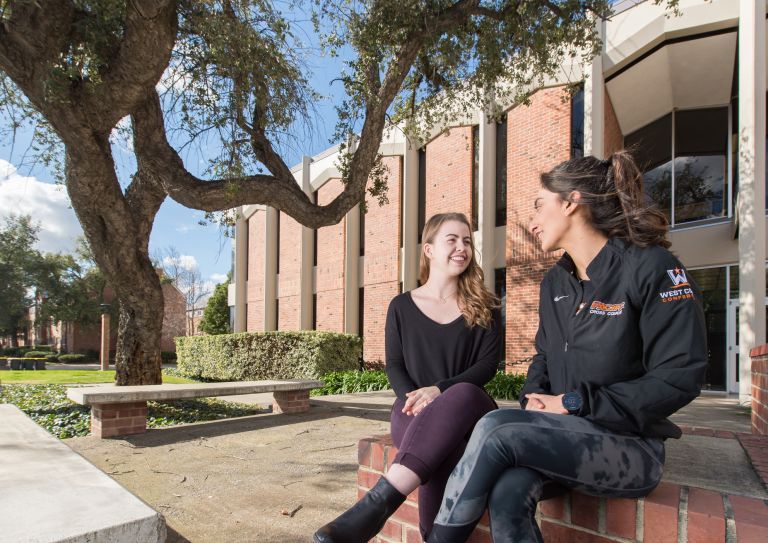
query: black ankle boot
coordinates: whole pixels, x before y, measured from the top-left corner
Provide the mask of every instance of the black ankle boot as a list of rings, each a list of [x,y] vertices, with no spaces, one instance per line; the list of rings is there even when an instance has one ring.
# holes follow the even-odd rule
[[[406,497],[394,488],[385,477],[381,477],[371,490],[352,507],[338,517],[315,532],[313,542],[318,543],[366,543],[379,532],[387,520],[398,508],[405,501]]]

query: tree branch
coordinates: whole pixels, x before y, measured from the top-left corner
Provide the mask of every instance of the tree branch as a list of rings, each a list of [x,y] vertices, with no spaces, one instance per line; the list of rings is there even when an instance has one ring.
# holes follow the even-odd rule
[[[125,34],[115,58],[109,60],[109,66],[95,92],[84,100],[84,110],[93,112],[100,128],[111,130],[120,119],[129,114],[133,108],[143,97],[149,88],[154,88],[169,63],[176,36],[178,24],[176,10],[176,2],[172,0],[130,0],[127,5],[125,24]]]

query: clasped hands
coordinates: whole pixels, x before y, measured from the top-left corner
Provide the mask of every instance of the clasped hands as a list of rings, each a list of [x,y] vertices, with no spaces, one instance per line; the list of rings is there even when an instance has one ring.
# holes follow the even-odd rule
[[[406,400],[402,412],[409,416],[416,416],[436,398],[442,393],[437,386],[428,386],[411,391],[406,393]]]
[[[528,400],[525,410],[540,411],[557,414],[568,414],[568,411],[563,407],[562,400],[563,396],[562,394],[557,396],[535,393],[531,393],[524,395]]]

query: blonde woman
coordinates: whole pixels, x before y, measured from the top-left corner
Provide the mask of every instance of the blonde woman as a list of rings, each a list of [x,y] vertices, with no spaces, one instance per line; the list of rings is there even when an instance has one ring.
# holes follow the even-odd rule
[[[391,436],[399,451],[387,473],[357,504],[314,534],[315,543],[363,543],[373,538],[410,493],[419,487],[419,510],[421,535],[426,540],[439,509],[447,479],[461,456],[474,426],[481,417],[498,407],[482,388],[495,375],[501,356],[501,318],[496,297],[484,287],[483,274],[476,260],[470,225],[466,217],[458,212],[433,215],[424,226],[420,271],[420,287],[397,296],[389,304],[385,332],[386,372],[397,397],[391,412]]]

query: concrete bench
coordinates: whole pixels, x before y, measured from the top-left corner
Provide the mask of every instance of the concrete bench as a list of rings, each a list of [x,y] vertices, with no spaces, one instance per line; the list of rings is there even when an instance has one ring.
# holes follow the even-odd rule
[[[673,542],[692,543],[726,542],[755,543],[768,541],[768,499],[741,495],[743,489],[734,487],[734,493],[719,491],[663,481],[648,497],[637,499],[599,498],[572,491],[560,496],[540,502],[537,517],[546,543],[669,543]],[[397,452],[389,434],[360,440],[358,448],[358,497],[362,497],[389,468]],[[381,532],[373,541],[377,543],[401,543],[421,541],[418,526],[418,488],[387,522]],[[469,539],[469,543],[492,543],[487,512]]]
[[[162,516],[107,475],[36,424],[15,406],[3,404],[0,408],[0,493],[0,541],[34,541],[78,543],[99,542],[131,543],[135,542],[160,543],[166,541],[166,524]]]
[[[273,413],[295,413],[304,412],[309,409],[309,390],[323,386],[323,381],[315,380],[276,380],[269,381],[220,382],[216,383],[147,385],[139,386],[109,386],[69,388],[66,395],[76,403],[91,406],[91,431],[94,436],[101,438],[135,434],[146,432],[147,401],[165,401],[196,398],[273,392]]]

